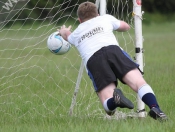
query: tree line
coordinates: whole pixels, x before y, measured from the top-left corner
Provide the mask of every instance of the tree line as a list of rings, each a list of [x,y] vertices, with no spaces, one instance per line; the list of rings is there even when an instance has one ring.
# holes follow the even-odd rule
[[[150,13],[154,13],[156,12],[164,14],[171,13],[175,13],[174,6],[175,8],[175,0],[142,0],[142,6],[143,10]],[[30,1],[28,5],[29,8],[36,7],[34,6],[41,7],[50,7],[61,4],[63,9],[64,8],[69,5],[69,6],[77,4],[77,5],[85,1],[86,0],[77,0],[79,1],[73,0],[47,0],[41,0],[38,2],[35,1],[37,0],[30,0]],[[108,9],[110,10],[110,9],[112,5],[117,7],[118,5],[122,5],[121,6],[128,2],[128,4],[132,10],[133,6],[132,8],[132,0],[117,0],[113,1],[111,0],[107,0]],[[88,1],[95,2],[95,0],[94,0],[90,0]],[[69,11],[71,11],[71,8],[70,8],[66,10]],[[37,2],[37,6],[36,4]]]
[[[35,1],[37,0],[30,0],[30,1],[27,6],[29,7],[27,8],[31,8],[35,7],[34,11],[32,12],[35,14],[40,14],[40,18],[44,18],[46,16],[51,16],[56,15],[54,16],[59,16],[63,14],[69,14],[71,11],[72,15],[75,15],[76,17],[76,11],[78,7],[79,4],[85,1],[86,0],[47,0],[41,0],[37,2]],[[174,6],[175,8],[175,0],[142,0],[142,10],[148,13],[159,13],[163,15],[175,13]],[[117,10],[119,15],[122,12],[128,12],[125,10],[129,10],[131,13],[133,9],[133,1],[131,0],[107,0],[107,9],[108,13],[110,13],[115,10],[116,12]],[[90,0],[88,1],[95,2],[95,0],[94,0]],[[52,10],[50,13],[50,9],[52,8]],[[59,17],[54,17],[57,18]],[[53,8],[54,7],[56,8]]]
[[[76,17],[76,11],[78,7],[79,4],[85,1],[86,0],[21,0],[23,1],[17,0],[2,0],[1,5],[2,5],[0,22],[0,27],[4,24],[11,23],[13,19],[14,19],[26,22],[25,23],[33,21],[37,19],[38,20],[45,21],[49,20],[51,21],[56,19],[60,19],[64,20],[65,16],[70,14],[70,12],[73,17]],[[175,6],[175,0],[142,0],[142,10],[148,13],[159,13],[163,15],[170,14],[174,14],[175,12],[174,8]],[[107,12],[110,13],[116,11],[118,15],[124,12],[127,12],[128,9],[131,13],[133,9],[133,4],[132,0],[107,0]],[[5,18],[6,23],[2,23],[2,20],[3,22]],[[95,0],[94,0],[90,0],[88,1],[95,2]],[[11,13],[11,15],[9,14],[7,13]]]
[[[175,9],[174,8],[175,4],[175,0],[142,0],[143,10],[144,10],[150,13],[158,13],[156,12],[160,13],[165,14],[170,14],[175,13]]]

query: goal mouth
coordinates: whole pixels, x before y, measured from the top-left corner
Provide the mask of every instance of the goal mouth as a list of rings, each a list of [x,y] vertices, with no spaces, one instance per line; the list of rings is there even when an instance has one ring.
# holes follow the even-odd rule
[[[46,118],[68,116],[82,117],[84,116],[108,119],[101,105],[95,92],[91,81],[87,75],[81,58],[75,47],[71,47],[67,53],[63,55],[55,55],[50,52],[47,47],[47,39],[49,35],[59,29],[63,24],[67,26],[72,25],[72,29],[75,29],[79,23],[77,19],[76,11],[80,1],[58,1],[54,3],[51,1],[47,0],[43,2],[39,0],[3,0],[3,6],[0,12],[1,16],[0,21],[0,42],[1,46],[0,53],[0,70],[1,74],[0,79],[0,111],[2,120],[10,119],[14,120],[24,120],[27,122],[42,117]],[[127,1],[108,1],[104,3],[99,0],[95,1],[94,1],[99,8],[99,12],[101,15],[105,13],[111,14],[117,18],[125,21],[130,24],[132,30],[124,33],[115,33],[116,37],[121,47],[132,57],[143,66],[142,47],[139,47],[142,51],[135,55],[135,26],[140,24],[140,14],[136,11],[141,11],[137,5],[133,12],[134,3],[131,0]],[[144,106],[140,100],[139,102],[136,94],[126,86],[119,83],[119,87],[123,90],[126,96],[133,101],[136,106],[134,110],[123,110],[119,109],[114,116],[110,117],[112,119],[130,118],[133,113],[133,117],[137,116],[136,109],[142,110]],[[140,38],[138,43],[142,42],[142,37]],[[142,58],[140,62],[137,57]],[[134,22],[137,18],[139,22]],[[139,28],[139,34],[141,34]]]

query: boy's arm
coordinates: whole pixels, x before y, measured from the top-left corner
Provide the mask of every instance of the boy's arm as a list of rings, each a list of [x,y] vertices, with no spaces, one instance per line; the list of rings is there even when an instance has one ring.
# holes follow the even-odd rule
[[[60,28],[62,29],[58,29],[59,33],[63,38],[64,40],[68,41],[68,37],[71,33],[70,29],[71,31],[71,26],[68,27],[68,28],[64,25]]]
[[[120,26],[116,31],[120,32],[124,32],[129,30],[130,28],[129,24],[125,23],[127,22],[121,21],[120,22]]]

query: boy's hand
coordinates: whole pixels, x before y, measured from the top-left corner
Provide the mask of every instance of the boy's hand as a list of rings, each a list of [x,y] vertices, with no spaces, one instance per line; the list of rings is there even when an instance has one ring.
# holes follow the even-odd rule
[[[60,35],[67,41],[68,36],[71,34],[71,24],[68,28],[64,25],[60,27],[62,28],[60,29],[58,29]]]

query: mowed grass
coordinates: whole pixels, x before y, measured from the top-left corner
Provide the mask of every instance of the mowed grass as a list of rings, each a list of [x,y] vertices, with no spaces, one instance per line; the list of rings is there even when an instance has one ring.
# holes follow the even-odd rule
[[[174,50],[175,34],[175,23],[166,23],[162,24],[143,25],[144,49],[144,77],[146,80],[152,87],[157,97],[160,106],[167,115],[169,119],[168,121],[162,123],[153,119],[148,116],[142,119],[136,118],[130,118],[117,120],[113,119],[111,120],[102,118],[101,116],[104,112],[95,94],[90,80],[85,71],[84,71],[77,99],[77,103],[74,109],[74,116],[68,115],[71,102],[81,61],[81,59],[74,47],[65,55],[57,56],[50,53],[47,48],[46,45],[47,36],[57,28],[52,26],[39,28],[34,27],[27,32],[25,31],[15,31],[15,28],[11,30],[6,29],[0,32],[1,39],[0,43],[1,47],[0,52],[0,74],[0,113],[1,117],[0,124],[0,131],[5,132],[69,132],[87,132],[91,131],[96,132],[111,132],[115,131],[122,132],[174,132],[175,130],[174,124],[175,118],[174,114],[175,76],[175,63],[174,58],[175,54]],[[118,39],[121,44],[126,43],[128,48],[133,40],[128,37],[124,37],[127,33],[122,34],[118,34]],[[132,99],[136,104],[134,97],[130,96],[129,91],[133,96],[134,94],[127,86],[122,86],[125,91],[126,95]],[[130,49],[126,49],[133,54],[134,49]],[[133,28],[130,34],[133,38]],[[129,111],[120,109],[118,110],[127,112]],[[145,111],[149,111],[148,106]],[[24,28],[29,29],[28,27],[22,27]]]

